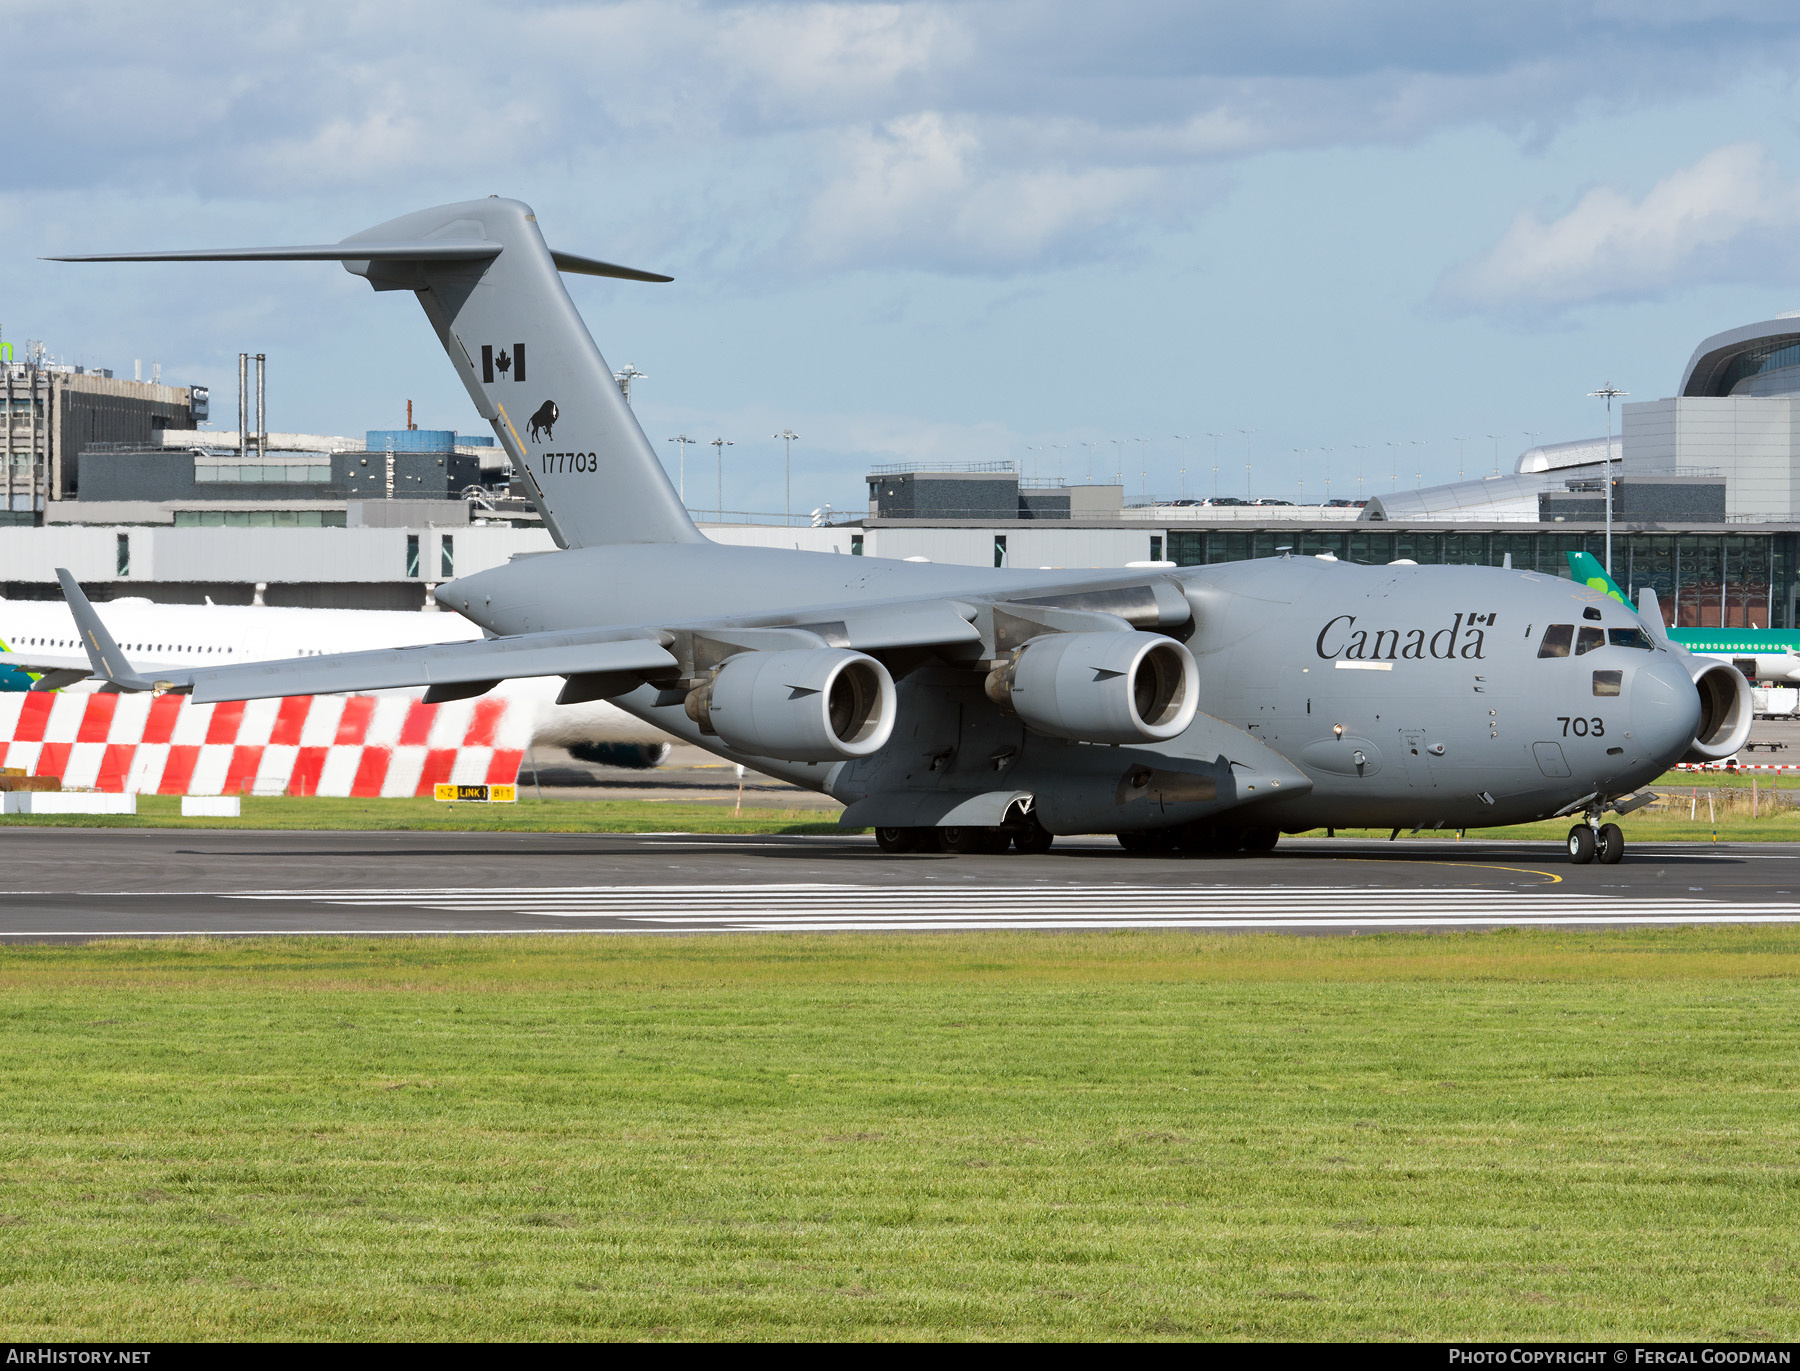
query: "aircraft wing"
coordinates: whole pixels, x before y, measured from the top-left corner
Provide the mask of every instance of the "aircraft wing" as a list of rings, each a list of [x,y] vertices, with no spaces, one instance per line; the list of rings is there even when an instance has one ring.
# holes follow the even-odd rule
[[[920,647],[978,648],[985,637],[981,625],[1000,610],[1081,620],[1080,628],[1125,628],[1140,614],[1185,619],[1189,611],[1178,592],[1168,587],[1095,590],[1082,585],[1042,598],[1001,606],[983,598],[933,598],[852,604],[780,616],[733,617],[656,625],[538,632],[472,641],[422,645],[218,666],[152,668],[127,661],[71,575],[58,571],[89,660],[68,659],[70,668],[98,677],[114,690],[189,693],[197,703],[427,686],[427,699],[452,699],[479,693],[505,679],[553,676],[583,678],[598,696],[622,693],[639,681],[678,676],[694,639],[708,639],[740,651],[810,644],[866,651]],[[1062,600],[1069,608],[1055,610],[1045,600]]]
[[[185,690],[199,703],[424,686],[441,687],[486,683],[520,677],[628,672],[651,674],[674,670],[678,663],[656,637],[588,632],[556,632],[443,644],[432,644],[220,667],[181,669],[154,681],[153,688]]]
[[[576,630],[209,667],[173,667],[154,676],[127,660],[71,574],[59,567],[58,576],[89,657],[83,668],[118,690],[188,693],[199,703],[425,686],[445,688],[447,698],[481,691],[455,691],[456,686],[486,686],[510,678],[631,672],[654,675],[678,666],[655,630]]]

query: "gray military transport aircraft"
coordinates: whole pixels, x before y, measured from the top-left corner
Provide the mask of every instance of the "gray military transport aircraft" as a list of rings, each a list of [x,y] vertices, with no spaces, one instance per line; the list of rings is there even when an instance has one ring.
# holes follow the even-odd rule
[[[1620,861],[1623,836],[1604,816],[1650,802],[1638,788],[1682,758],[1721,759],[1741,747],[1753,718],[1746,680],[1727,664],[1694,658],[1667,638],[1652,595],[1640,591],[1641,616],[1608,595],[1553,577],[1501,568],[1357,564],[1307,556],[1175,569],[1039,571],[963,567],[714,544],[693,525],[563,285],[559,272],[658,282],[671,279],[549,249],[527,204],[494,197],[411,213],[327,246],[94,255],[65,261],[338,261],[378,291],[413,291],[476,407],[492,424],[560,548],[444,584],[436,597],[486,629],[487,640],[142,675],[122,655],[71,576],[61,573],[97,675],[112,689],[187,692],[200,702],[425,685],[432,702],[480,695],[507,677],[562,675],[564,703],[603,698],[707,750],[845,801],[844,825],[874,828],[882,850],[1045,851],[1057,835],[1112,832],[1130,852],[1270,850],[1282,834],[1324,827],[1459,828],[1579,816],[1567,839],[1572,861]]]

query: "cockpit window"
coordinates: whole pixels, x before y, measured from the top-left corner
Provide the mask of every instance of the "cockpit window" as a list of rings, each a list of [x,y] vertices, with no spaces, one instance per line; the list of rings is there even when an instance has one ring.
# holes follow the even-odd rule
[[[1597,697],[1618,697],[1621,693],[1623,672],[1619,670],[1602,670],[1593,672],[1592,689],[1593,695]]]
[[[1614,628],[1607,631],[1610,645],[1647,650],[1653,650],[1653,643],[1648,634],[1641,628]]]
[[[1584,625],[1580,629],[1577,639],[1575,650],[1576,655],[1581,655],[1605,645],[1606,639],[1604,630]]]
[[[1548,626],[1541,642],[1538,654],[1539,658],[1559,658],[1569,656],[1575,628],[1572,624],[1554,624]]]

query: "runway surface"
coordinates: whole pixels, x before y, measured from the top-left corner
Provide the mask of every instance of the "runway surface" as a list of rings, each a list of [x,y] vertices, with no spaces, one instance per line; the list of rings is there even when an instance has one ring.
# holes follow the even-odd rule
[[[1222,858],[1132,857],[1109,839],[1064,840],[1047,856],[881,855],[870,838],[410,833],[194,832],[23,828],[0,832],[0,867],[8,874],[0,905],[0,939],[18,941],[146,936],[309,934],[646,933],[1165,928],[1339,933],[1529,925],[1607,927],[1663,924],[1800,922],[1800,850],[1786,845],[1641,844],[1618,866],[1570,866],[1558,845],[1424,840],[1387,843],[1285,838],[1275,854]]]

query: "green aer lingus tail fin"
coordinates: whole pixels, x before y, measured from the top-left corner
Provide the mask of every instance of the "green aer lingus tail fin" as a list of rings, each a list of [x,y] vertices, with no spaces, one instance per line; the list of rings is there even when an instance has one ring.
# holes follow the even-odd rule
[[[1625,595],[1608,574],[1598,559],[1588,553],[1579,551],[1570,551],[1566,554],[1574,579],[1617,600],[1636,613],[1636,607]]]

